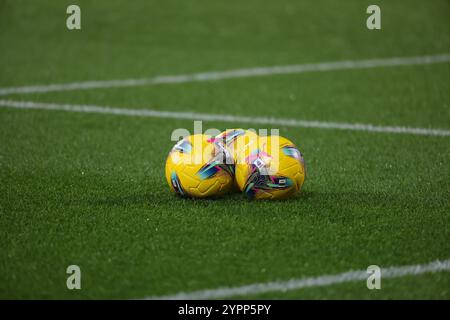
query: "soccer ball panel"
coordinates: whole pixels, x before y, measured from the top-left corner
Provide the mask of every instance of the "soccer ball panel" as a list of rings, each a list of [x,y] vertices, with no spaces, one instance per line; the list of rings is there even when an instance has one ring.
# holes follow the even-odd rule
[[[234,129],[229,129],[221,133],[214,138],[215,141],[224,148],[227,155],[226,163],[230,164],[231,168],[233,169],[233,173],[235,173],[235,167],[237,160],[238,156],[242,153],[244,149],[249,147],[251,145],[257,145],[258,135],[254,132],[250,130],[246,130],[241,128]],[[239,191],[239,188],[235,178],[231,190],[235,192]]]

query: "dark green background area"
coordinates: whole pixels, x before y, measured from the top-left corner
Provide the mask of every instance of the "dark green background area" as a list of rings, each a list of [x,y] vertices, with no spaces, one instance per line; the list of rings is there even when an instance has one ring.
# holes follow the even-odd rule
[[[446,0],[376,1],[382,11],[382,31],[372,31],[366,28],[366,7],[375,2],[367,0],[319,0],[315,2],[286,0],[276,1],[215,1],[207,0],[185,1],[178,0],[158,1],[135,1],[131,3],[121,0],[76,1],[82,12],[82,31],[68,31],[65,25],[66,7],[74,1],[37,0],[32,2],[21,0],[0,0],[1,85],[6,86],[100,79],[108,79],[194,72],[256,66],[264,66],[340,60],[447,53],[450,41],[449,22],[450,3]]]
[[[220,287],[341,273],[375,264],[383,267],[423,263],[450,258],[450,138],[286,127],[280,127],[280,133],[297,143],[305,157],[308,175],[301,196],[284,202],[249,202],[237,194],[216,200],[182,200],[171,195],[164,177],[164,161],[172,145],[170,134],[176,128],[194,129],[192,121],[0,108],[0,298],[138,298]],[[252,1],[78,1],[82,11],[82,31],[68,31],[65,26],[67,1],[0,1],[0,87],[96,80],[124,79],[216,70],[343,60],[426,55],[450,53],[450,5],[448,1],[378,1],[382,11],[382,31],[370,31],[365,27],[366,9],[371,1],[276,1],[268,2]],[[180,84],[7,96],[3,99],[226,114],[250,116],[269,116],[298,119],[450,129],[450,63],[315,73]],[[280,293],[270,293],[245,298],[362,298],[366,299],[419,298],[450,299],[449,272],[382,280],[382,291],[368,291],[363,281]],[[82,267],[82,291],[66,290],[66,267],[74,263]],[[239,123],[204,122],[204,128],[256,127]]]

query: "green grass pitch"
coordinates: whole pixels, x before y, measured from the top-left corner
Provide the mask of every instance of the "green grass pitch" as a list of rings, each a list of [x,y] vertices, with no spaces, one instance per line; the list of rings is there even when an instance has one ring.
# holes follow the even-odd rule
[[[231,286],[341,273],[375,264],[383,267],[421,264],[450,258],[450,137],[366,132],[280,126],[280,134],[294,141],[304,153],[308,174],[300,197],[286,201],[251,203],[238,194],[215,200],[180,199],[170,193],[164,177],[164,161],[172,145],[170,134],[176,128],[194,129],[192,120],[151,118],[0,108],[0,298],[89,298],[139,298]],[[149,77],[241,68],[377,58],[404,57],[450,53],[450,3],[446,1],[375,1],[382,9],[382,30],[366,29],[366,7],[374,1],[224,1],[77,1],[82,10],[82,30],[70,31],[65,27],[66,9],[72,1],[0,1],[0,88],[56,83]],[[320,121],[431,128],[450,130],[450,62],[437,64],[333,71],[176,84],[9,95],[0,99],[57,103],[85,104],[123,108],[277,117]],[[243,298],[329,299],[348,298],[377,299],[450,299],[450,273],[435,273],[382,280],[382,290],[368,290],[365,281],[248,296]],[[81,266],[82,290],[66,289],[66,267],[72,264]],[[206,121],[203,128],[271,128],[263,125]]]

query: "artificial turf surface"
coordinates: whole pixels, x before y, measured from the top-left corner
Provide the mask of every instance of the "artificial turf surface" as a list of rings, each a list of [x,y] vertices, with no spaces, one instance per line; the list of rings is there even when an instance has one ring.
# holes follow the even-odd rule
[[[281,127],[279,133],[296,142],[304,154],[308,172],[302,195],[283,202],[249,202],[237,194],[216,200],[183,200],[170,194],[164,176],[164,161],[172,145],[170,134],[176,128],[194,129],[192,121],[0,108],[0,298],[137,298],[220,287],[339,273],[376,264],[382,266],[415,264],[450,258],[450,138],[445,137]],[[365,26],[367,1],[324,1],[299,3],[295,1],[254,2],[116,1],[78,1],[82,11],[82,31],[68,31],[65,27],[65,9],[72,2],[62,1],[0,1],[0,87],[92,80],[124,79],[214,70],[327,61],[450,53],[449,1],[378,1],[382,11],[382,31],[368,31]],[[18,100],[243,115],[271,116],[298,119],[450,129],[450,63],[441,64],[327,72],[168,85],[17,95],[0,98]],[[447,272],[384,280],[382,290],[369,291],[363,281],[280,293],[269,293],[246,298],[368,298],[377,299],[400,298],[450,299],[450,278]],[[66,267],[74,263],[82,267],[82,290],[66,289]],[[240,123],[204,122],[204,128],[254,127]]]

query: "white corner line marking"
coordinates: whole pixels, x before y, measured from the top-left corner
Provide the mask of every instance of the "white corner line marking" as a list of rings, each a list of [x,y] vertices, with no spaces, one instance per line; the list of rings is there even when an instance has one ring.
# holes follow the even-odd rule
[[[245,296],[262,294],[272,292],[284,292],[314,287],[320,287],[349,282],[366,280],[369,275],[366,270],[355,270],[333,275],[321,275],[323,276],[287,280],[289,281],[281,281],[262,283],[258,283],[236,287],[227,287],[189,292],[181,292],[173,295],[144,297],[144,299],[169,300],[192,300],[217,299],[240,296]],[[427,264],[423,264],[391,267],[381,269],[381,280],[389,278],[393,278],[445,271],[450,271],[450,259],[442,261],[437,260]]]
[[[164,111],[148,109],[137,109],[115,108],[104,106],[44,103],[29,101],[0,100],[0,107],[7,108],[44,110],[64,111],[82,113],[91,113],[143,117],[164,118],[182,120],[196,120],[252,124],[278,126],[313,128],[344,130],[374,132],[387,133],[406,134],[430,136],[450,136],[450,130],[391,126],[378,126],[370,124],[357,124],[319,121],[312,121],[292,119],[268,117],[259,117],[241,116],[221,114],[213,114],[189,112]]]
[[[0,88],[0,95],[42,93],[49,92],[94,89],[120,87],[126,87],[163,84],[172,84],[203,81],[209,81],[226,79],[265,76],[287,74],[295,74],[311,72],[317,72],[352,69],[366,69],[371,68],[429,64],[450,62],[450,54],[439,54],[437,55],[431,55],[411,57],[400,57],[360,60],[350,60],[293,65],[249,68],[224,71],[215,71],[189,74],[166,76],[158,76],[147,78],[143,78],[115,80],[99,80],[57,84],[53,84]]]

